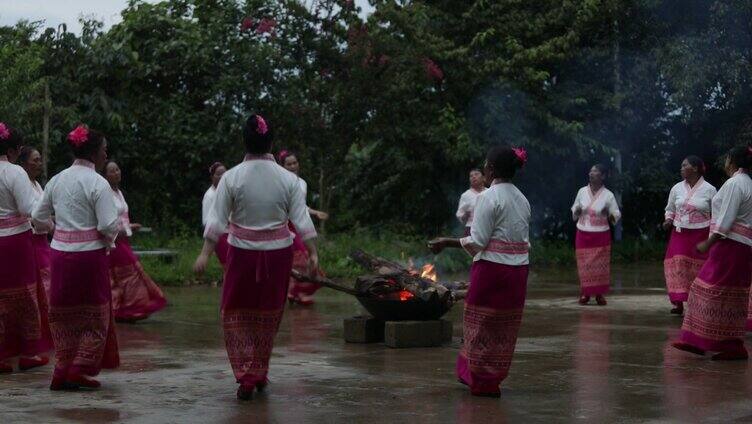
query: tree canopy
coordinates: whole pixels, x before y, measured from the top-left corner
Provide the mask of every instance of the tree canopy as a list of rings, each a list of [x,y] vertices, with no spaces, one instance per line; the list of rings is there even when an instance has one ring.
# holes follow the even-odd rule
[[[276,130],[276,148],[296,151],[317,207],[334,212],[329,231],[386,226],[406,232],[437,233],[453,225],[453,208],[467,184],[467,170],[482,165],[485,151],[492,145],[505,143],[528,148],[531,159],[517,181],[533,204],[535,237],[566,238],[571,230],[568,208],[590,165],[601,161],[613,168],[611,183],[623,197],[626,232],[648,237],[657,230],[668,189],[677,180],[680,158],[695,153],[712,163],[733,144],[752,141],[751,81],[752,5],[745,1],[649,0],[520,1],[516,0],[372,0],[375,11],[364,19],[351,0],[172,0],[153,4],[132,0],[122,13],[122,22],[106,30],[96,21],[86,21],[81,35],[31,21],[0,29],[0,93],[0,119],[22,129],[29,144],[41,145],[49,137],[49,175],[61,170],[70,160],[62,137],[79,121],[106,132],[112,157],[122,164],[129,201],[139,219],[176,230],[194,230],[200,223],[200,198],[208,183],[207,166],[218,159],[231,166],[242,158],[240,135],[243,119],[253,111],[266,115]],[[708,176],[717,186],[723,181],[719,168]]]

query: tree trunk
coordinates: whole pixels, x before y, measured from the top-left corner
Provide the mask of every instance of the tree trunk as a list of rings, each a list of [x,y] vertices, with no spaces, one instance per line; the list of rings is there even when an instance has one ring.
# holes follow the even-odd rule
[[[325,196],[324,173],[323,162],[319,162],[322,164],[319,170],[319,177],[318,181],[319,187],[319,200],[318,209],[324,212],[328,212],[327,211],[324,200]],[[320,224],[320,233],[325,236],[326,233],[326,220],[322,220]]]
[[[49,147],[50,126],[51,104],[51,99],[49,85],[49,80],[46,80],[44,84],[44,96],[43,119],[42,149],[43,173],[43,179],[45,183],[48,179],[48,169]]]
[[[622,78],[620,42],[620,25],[618,17],[619,12],[617,6],[614,6],[613,35],[613,68],[614,76],[613,95],[616,101],[616,108],[615,115],[618,121],[621,117],[621,102]],[[616,151],[614,157],[614,165],[617,175],[622,175],[622,150],[625,140],[617,138],[617,142],[615,147]],[[621,241],[623,229],[621,220],[614,225],[614,237],[615,241]],[[615,198],[620,208],[622,207],[622,189],[619,184],[614,191]],[[619,131],[618,125],[615,121],[612,125],[615,131]]]

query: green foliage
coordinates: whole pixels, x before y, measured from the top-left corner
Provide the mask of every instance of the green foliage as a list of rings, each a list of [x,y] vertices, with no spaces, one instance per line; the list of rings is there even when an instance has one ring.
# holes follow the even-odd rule
[[[467,279],[472,260],[463,250],[451,249],[434,256],[426,247],[423,239],[389,232],[378,234],[363,230],[346,233],[341,233],[322,237],[320,241],[321,266],[328,277],[337,280],[351,280],[368,272],[350,260],[348,255],[356,248],[401,263],[406,266],[412,263],[416,270],[429,263],[433,264],[442,279]],[[133,242],[134,246],[144,249],[157,248],[170,248],[178,253],[177,261],[171,263],[155,258],[143,258],[142,263],[147,273],[161,285],[207,284],[221,281],[222,273],[218,262],[213,258],[205,275],[197,279],[192,271],[192,264],[202,248],[202,240],[195,236],[172,238],[137,235]],[[612,258],[614,263],[657,262],[664,257],[666,241],[629,238],[612,246]],[[572,267],[576,265],[572,242],[556,240],[548,241],[534,241],[531,253],[531,267],[562,265]]]
[[[197,236],[169,238],[138,235],[131,241],[135,250],[168,249],[177,251],[177,258],[172,262],[168,262],[163,259],[152,257],[143,257],[141,262],[146,272],[160,285],[181,285],[197,283],[203,284],[222,281],[222,267],[214,256],[210,262],[206,272],[201,278],[197,278],[192,270],[194,261],[202,249],[203,240]]]
[[[0,85],[5,101],[0,104],[0,119],[22,129],[30,144],[42,144],[44,115],[50,119],[50,175],[69,164],[64,134],[81,120],[107,133],[111,155],[120,162],[134,219],[172,234],[197,234],[200,198],[208,182],[206,167],[217,159],[233,166],[242,156],[240,128],[249,112],[266,114],[276,131],[277,147],[297,151],[310,187],[312,206],[332,212],[329,231],[351,235],[351,228],[387,228],[406,234],[436,234],[450,230],[457,199],[466,186],[466,170],[481,165],[488,146],[500,143],[524,145],[532,158],[517,182],[533,204],[533,236],[553,240],[569,239],[574,229],[567,209],[590,164],[601,161],[621,169],[608,183],[623,195],[626,232],[635,237],[654,236],[669,186],[678,179],[677,170],[683,155],[699,154],[710,163],[738,140],[752,140],[752,27],[752,6],[745,1],[653,0],[518,1],[504,0],[373,1],[375,12],[363,20],[349,1],[175,0],[150,3],[132,0],[122,13],[122,22],[106,30],[96,21],[86,21],[81,35],[28,22],[0,28]],[[719,186],[724,176],[712,169],[707,179]]]

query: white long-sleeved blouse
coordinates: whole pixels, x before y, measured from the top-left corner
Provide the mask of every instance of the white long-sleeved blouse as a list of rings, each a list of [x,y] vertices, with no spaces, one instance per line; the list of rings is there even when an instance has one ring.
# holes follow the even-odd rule
[[[49,219],[45,225],[34,225],[30,217],[29,221],[32,225],[32,230],[34,234],[48,234],[53,231],[55,227],[53,219]],[[41,185],[37,181],[33,181],[34,193],[37,204],[40,200],[41,201],[44,191]]]
[[[529,224],[531,216],[531,210],[528,200],[517,187],[510,183],[501,183],[493,185],[478,196],[470,235],[461,239],[461,244],[466,251],[474,257],[474,261],[485,260],[497,263],[516,266],[529,264]]]
[[[213,204],[216,193],[216,189],[212,184],[206,191],[203,197],[202,202],[202,224],[204,227],[207,225]]]
[[[462,194],[459,200],[458,208],[456,212],[456,216],[461,223],[465,226],[468,227],[472,226],[474,211],[478,196],[484,191],[475,191],[474,189],[470,188]]]
[[[19,166],[9,162],[7,156],[3,155],[0,158],[0,237],[19,234],[31,229],[29,218],[37,201],[32,183],[24,169]]]
[[[55,250],[70,252],[90,251],[111,246],[118,234],[119,217],[112,190],[108,182],[96,172],[94,164],[88,160],[76,159],[71,166],[53,177],[46,186],[41,200],[32,213],[35,226],[45,222],[55,215],[56,225],[51,246]]]
[[[696,229],[709,227],[711,220],[712,199],[716,195],[717,191],[715,187],[710,184],[701,177],[692,188],[686,181],[682,181],[674,185],[670,191],[667,205],[665,209],[665,219],[672,220],[675,228],[679,231],[683,228],[690,229]]]
[[[740,170],[725,182],[712,201],[712,213],[711,232],[716,233],[735,241],[752,246],[752,180],[746,170]]]
[[[129,208],[127,203],[121,190],[113,190],[113,197],[117,210],[119,218],[119,226],[118,224],[119,231],[124,233],[128,237],[132,237],[132,230],[130,225],[129,212]]]
[[[272,155],[268,154],[259,156],[247,154],[244,161],[224,174],[218,186],[213,209],[204,233],[205,238],[215,241],[229,227],[228,243],[235,247],[251,250],[275,250],[290,246],[294,238],[288,227],[288,221],[293,223],[303,241],[317,236],[307,209],[301,188],[297,177],[276,163]]]
[[[612,216],[616,222],[621,218],[621,213],[613,193],[605,187],[601,187],[596,193],[593,193],[589,185],[580,189],[577,194],[571,209],[574,218],[579,220],[577,222],[577,228],[582,231],[589,232],[601,232],[609,230],[609,225],[608,218]],[[577,219],[576,212],[578,205],[581,209],[581,213]]]

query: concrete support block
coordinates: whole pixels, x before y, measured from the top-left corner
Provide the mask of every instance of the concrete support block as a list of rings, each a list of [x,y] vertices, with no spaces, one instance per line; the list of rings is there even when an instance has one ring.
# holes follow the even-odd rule
[[[384,341],[384,333],[385,323],[370,316],[358,316],[350,318],[343,319],[344,333],[344,338],[347,343],[374,343]]]
[[[393,348],[434,347],[451,342],[452,336],[452,325],[451,321],[443,320],[425,321],[387,321],[385,327],[384,340],[386,345]]]

